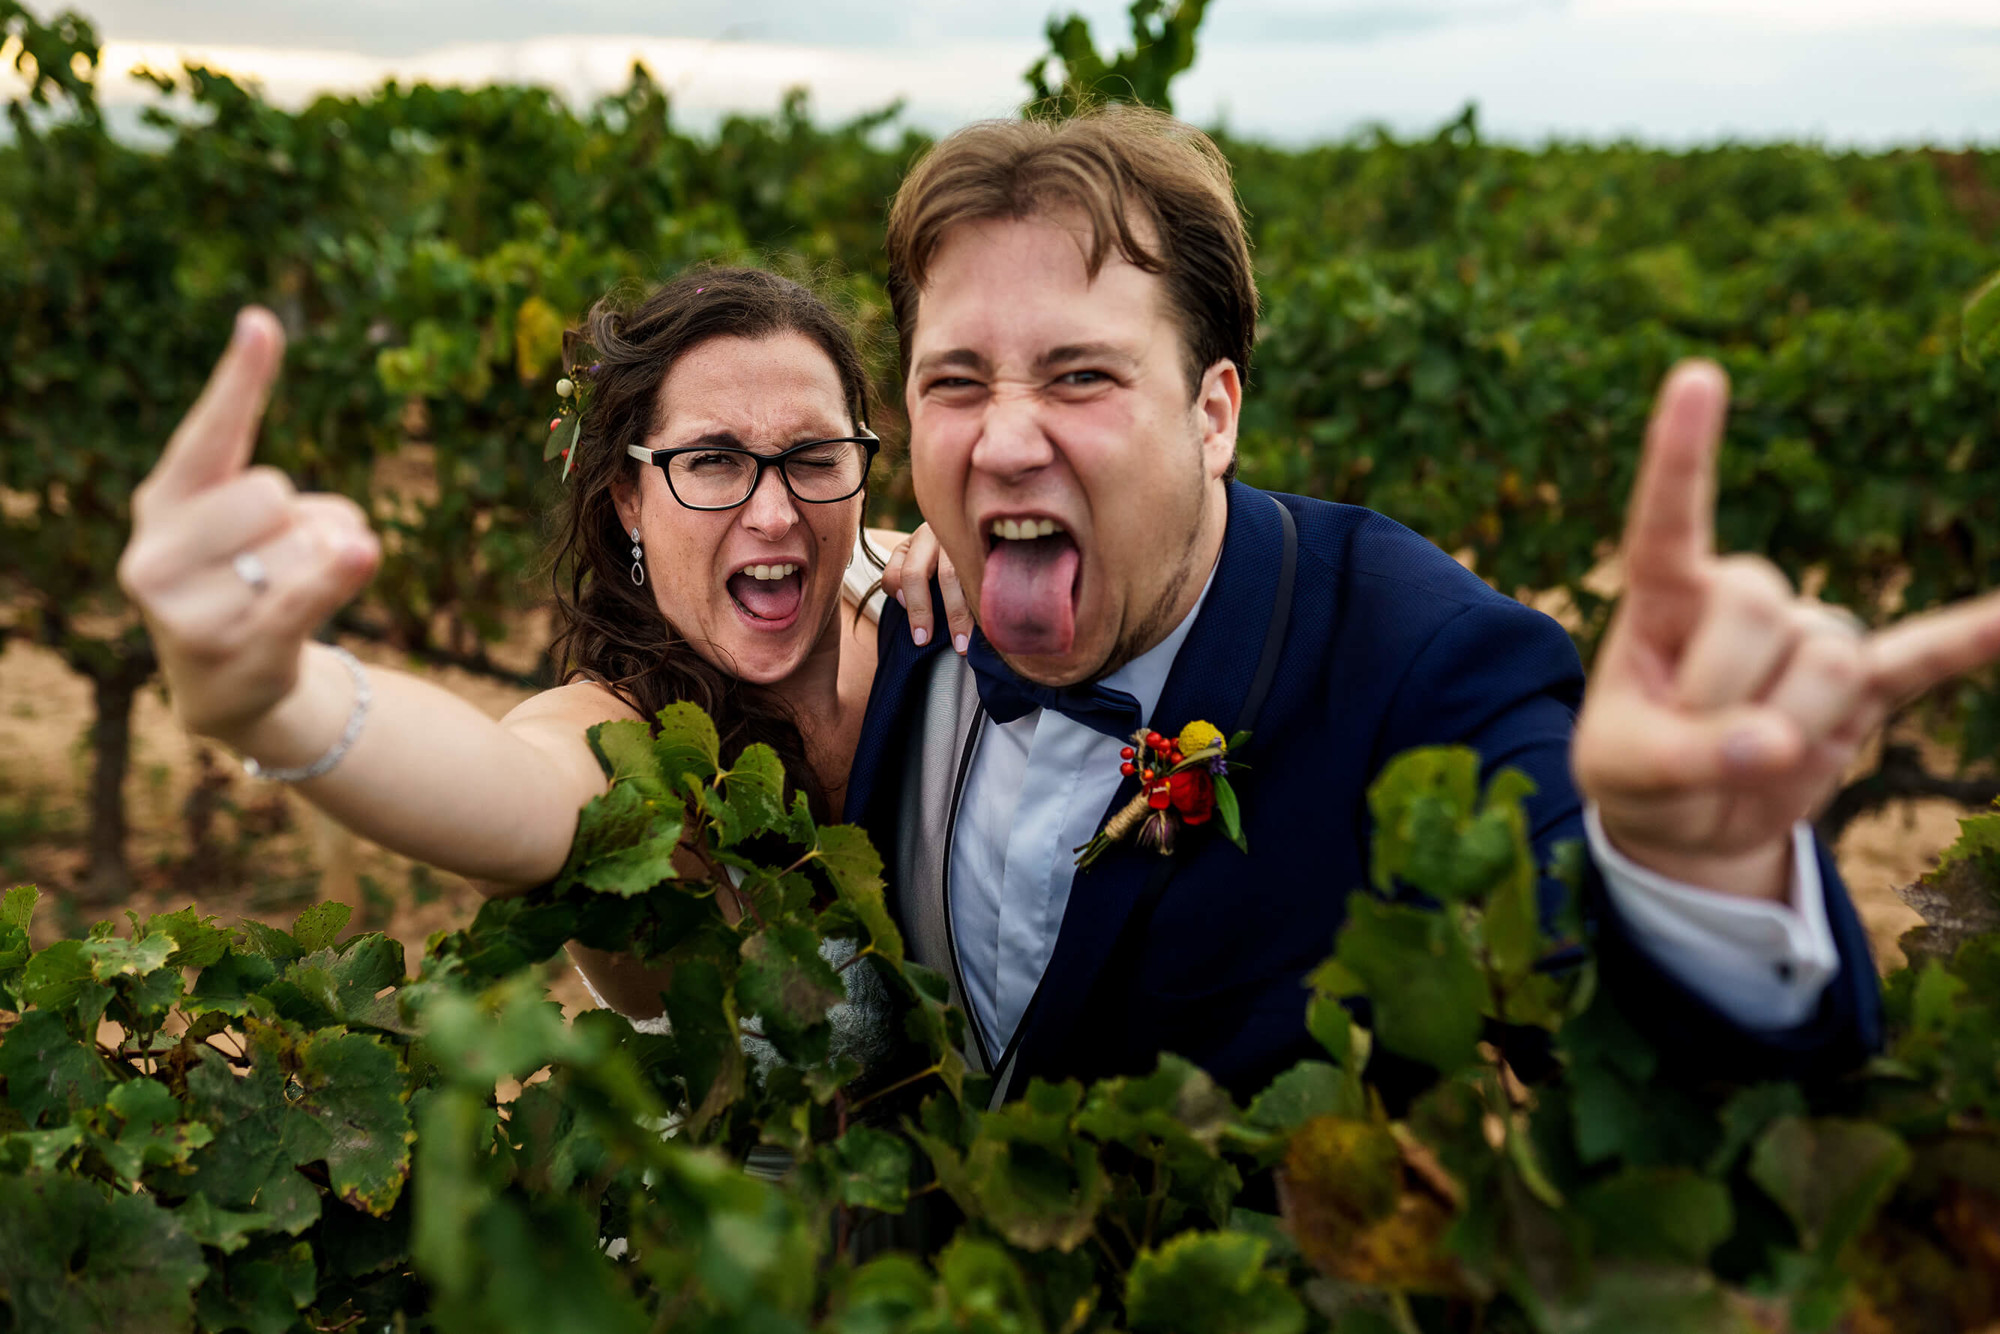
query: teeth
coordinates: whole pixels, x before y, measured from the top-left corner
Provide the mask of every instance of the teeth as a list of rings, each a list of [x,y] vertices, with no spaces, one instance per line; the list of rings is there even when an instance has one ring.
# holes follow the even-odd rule
[[[795,562],[771,565],[756,565],[747,567],[741,572],[759,581],[771,581],[785,578],[797,572],[799,566]]]
[[[992,521],[989,530],[992,536],[1005,540],[1031,540],[1066,531],[1059,523],[1049,518],[1020,520],[1002,518]]]

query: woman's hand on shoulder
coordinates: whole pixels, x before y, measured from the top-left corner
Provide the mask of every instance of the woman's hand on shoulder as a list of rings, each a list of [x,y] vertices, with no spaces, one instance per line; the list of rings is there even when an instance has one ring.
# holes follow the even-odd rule
[[[927,522],[895,547],[883,573],[883,588],[906,608],[913,641],[920,646],[927,644],[938,629],[937,614],[941,609],[955,651],[965,653],[975,621],[953,565]],[[931,583],[934,577],[942,594],[942,607],[933,607]]]
[[[119,583],[146,619],[177,714],[190,730],[226,741],[244,732],[290,694],[299,679],[305,646],[315,630],[369,581],[380,562],[380,546],[360,507],[344,496],[299,494],[282,472],[250,466],[259,424],[285,349],[282,328],[268,311],[249,307],[239,315],[233,337],[199,399],[178,426],[154,469],[132,495],[133,533],[118,565]]]

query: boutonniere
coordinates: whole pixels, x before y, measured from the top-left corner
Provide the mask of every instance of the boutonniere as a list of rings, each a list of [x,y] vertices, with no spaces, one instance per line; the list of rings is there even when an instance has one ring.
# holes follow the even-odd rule
[[[1247,854],[1237,798],[1228,780],[1230,752],[1249,740],[1247,731],[1226,740],[1214,725],[1199,720],[1188,723],[1177,738],[1146,729],[1133,734],[1132,744],[1121,749],[1121,774],[1139,779],[1140,789],[1087,844],[1077,849],[1077,868],[1087,867],[1110,846],[1135,833],[1139,846],[1171,856],[1180,826],[1200,826],[1217,817],[1227,837]]]

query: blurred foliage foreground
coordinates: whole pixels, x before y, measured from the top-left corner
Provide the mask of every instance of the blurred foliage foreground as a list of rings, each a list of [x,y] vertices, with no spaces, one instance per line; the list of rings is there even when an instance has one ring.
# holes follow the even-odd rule
[[[2000,815],[1982,816],[1927,890],[1945,910],[1887,986],[1893,1038],[1871,1067],[1823,1087],[1715,1085],[1669,1070],[1596,988],[1592,964],[1550,973],[1518,773],[1501,772],[1482,794],[1470,751],[1418,750],[1390,764],[1372,791],[1375,893],[1357,891],[1334,952],[1299,998],[1325,1059],[1301,1062],[1245,1106],[1170,1054],[1150,1073],[1091,1085],[1039,1083],[998,1111],[957,1054],[962,1022],[939,977],[908,962],[885,907],[880,860],[857,829],[815,826],[765,748],[720,769],[715,729],[697,709],[670,705],[658,728],[614,722],[592,732],[612,787],[586,810],[573,856],[556,881],[431,941],[413,980],[397,943],[371,933],[340,940],[346,908],[311,908],[289,932],[253,923],[233,932],[189,909],[29,950],[33,889],[14,889],[0,909],[0,1328],[43,1334],[365,1330],[612,1334],[622,1331],[1157,1331],[1161,1334],[1410,1334],[1414,1331],[1966,1330],[2000,1319],[2000,935]],[[665,1036],[596,1010],[568,1023],[542,993],[540,967],[570,938],[671,964]],[[827,1014],[865,969],[892,1000],[903,1054],[864,1070],[841,1052]],[[1386,1104],[1371,1080],[1375,1050],[1428,1074],[1415,1098]],[[744,1170],[752,1153],[791,1165],[775,1182]],[[1270,1195],[1273,1173],[1280,1216],[1238,1207]]]
[[[888,198],[925,141],[892,108],[832,128],[815,124],[800,93],[769,117],[732,117],[707,136],[681,129],[643,67],[623,91],[577,110],[543,88],[398,86],[286,110],[214,70],[155,72],[137,133],[114,135],[98,102],[98,39],[82,18],[37,19],[15,0],[0,0],[0,55],[23,80],[0,151],[0,628],[55,647],[96,689],[90,881],[106,897],[125,889],[123,790],[132,696],[152,675],[151,652],[113,583],[132,488],[201,384],[240,303],[267,302],[284,318],[293,349],[259,451],[305,486],[343,491],[367,504],[388,546],[371,598],[341,624],[426,658],[495,670],[485,650],[546,587],[538,549],[552,481],[540,462],[565,328],[614,283],[656,280],[703,259],[760,262],[819,282],[846,308],[868,347],[881,434],[899,436],[901,394],[887,324],[881,230]],[[2000,154],[1733,146],[1687,151],[1556,145],[1532,153],[1482,141],[1470,112],[1425,141],[1383,135],[1290,151],[1222,135],[1252,227],[1266,311],[1240,437],[1244,474],[1257,484],[1376,507],[1457,552],[1504,591],[1557,590],[1587,653],[1603,622],[1602,585],[1589,579],[1619,527],[1645,413],[1658,377],[1678,355],[1717,356],[1734,376],[1737,403],[1722,464],[1719,528],[1725,546],[1764,552],[1872,621],[1990,587],[2000,543],[2000,472],[1990,456],[2000,358],[1969,355],[2000,344],[2000,300],[1963,319],[1960,302],[1995,265]],[[1055,21],[1027,87],[1058,110],[1099,95],[1166,103],[1173,78],[1193,62],[1202,3],[1134,0],[1131,50],[1102,57],[1081,20]],[[1986,800],[2000,788],[1929,775],[1904,751],[1835,804],[1828,831],[1871,802],[1925,792]],[[2000,693],[1974,682],[1936,720],[1976,760],[2000,742]],[[906,478],[894,472],[875,487],[878,517],[914,521]]]

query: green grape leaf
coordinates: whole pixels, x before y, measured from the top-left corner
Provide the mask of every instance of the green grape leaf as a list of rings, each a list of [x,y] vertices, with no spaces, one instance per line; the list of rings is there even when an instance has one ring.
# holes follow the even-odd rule
[[[379,1217],[393,1209],[408,1175],[415,1132],[403,1100],[405,1081],[394,1052],[378,1039],[358,1033],[321,1032],[299,1042],[297,1079],[305,1091],[298,1108],[324,1126],[329,1187],[335,1196],[351,1206]]]
[[[1293,1135],[1283,1163],[1281,1202],[1286,1229],[1308,1261],[1336,1280],[1408,1291],[1454,1293],[1464,1287],[1464,1279],[1444,1243],[1454,1218],[1434,1189],[1406,1189],[1403,1147],[1392,1127],[1375,1122],[1321,1116],[1306,1123]]]
[[[1315,1117],[1332,1116],[1357,1119],[1367,1116],[1366,1094],[1358,1079],[1343,1068],[1323,1061],[1302,1061],[1280,1075],[1252,1101],[1245,1113],[1246,1122],[1261,1129],[1289,1133]]]
[[[807,1064],[825,1060],[830,1030],[826,1012],[847,995],[842,981],[818,951],[818,934],[804,925],[774,926],[750,936],[741,947],[742,967],[735,986],[739,1012],[754,1017],[755,1026],[785,1059]]]
[[[299,958],[306,952],[290,934],[253,919],[245,919],[242,924],[247,952],[281,963]]]
[[[114,1081],[111,1071],[94,1046],[75,1039],[56,1015],[44,1009],[25,1013],[0,1042],[0,1079],[5,1081],[8,1103],[31,1127],[46,1121],[59,1125],[80,1110],[100,1104]]]
[[[352,910],[347,904],[329,901],[317,904],[302,911],[294,922],[290,933],[303,955],[309,955],[321,950],[331,948],[350,918]]]
[[[236,1016],[257,1012],[260,1007],[258,997],[278,976],[278,966],[266,955],[231,947],[219,959],[202,970],[184,1003],[185,1008],[192,1013],[213,1012]],[[270,1014],[268,1002],[261,1005],[262,1014]]]
[[[649,795],[643,784],[617,784],[585,805],[570,854],[555,883],[558,893],[579,885],[597,892],[629,897],[643,894],[664,881],[678,878],[673,859],[683,832],[681,803],[662,795]]]
[[[847,1206],[901,1214],[908,1202],[913,1153],[909,1141],[879,1129],[858,1125],[822,1150],[823,1166],[834,1176],[833,1196]]]
[[[0,1137],[0,1168],[15,1172],[31,1169],[39,1171],[55,1171],[66,1156],[83,1143],[85,1134],[83,1127],[73,1122],[45,1130],[16,1131]]]
[[[230,930],[216,926],[214,916],[200,916],[192,906],[175,912],[154,914],[146,920],[142,930],[145,936],[163,935],[173,941],[176,950],[164,963],[167,968],[205,968],[217,962],[231,945],[235,935]]]
[[[1759,1139],[1750,1158],[1749,1176],[1783,1208],[1797,1229],[1806,1249],[1828,1259],[1838,1256],[1858,1236],[1911,1164],[1910,1150],[1900,1137],[1886,1127],[1864,1122],[1787,1116],[1774,1121]]]
[[[1361,986],[1333,961],[1329,961],[1333,974],[1324,978],[1329,986],[1321,988],[1322,975],[1327,973],[1327,965],[1315,971],[1310,979],[1317,992],[1307,1006],[1307,1029],[1349,1077],[1358,1080],[1367,1063],[1372,1044],[1372,1034],[1355,1023],[1347,1007],[1338,997],[1342,994],[1354,994]]]
[[[1126,1303],[1132,1329],[1143,1334],[1297,1334],[1306,1326],[1306,1310],[1276,1272],[1264,1268],[1269,1245],[1262,1239],[1235,1232],[1189,1232],[1172,1239],[1159,1249],[1142,1252],[1134,1262],[1126,1281]]]
[[[1390,893],[1399,881],[1444,902],[1484,898],[1526,877],[1531,899],[1535,867],[1519,802],[1534,789],[1531,781],[1516,771],[1501,771],[1490,784],[1483,804],[1478,799],[1479,757],[1466,747],[1429,747],[1407,752],[1391,760],[1369,789],[1369,804],[1375,823],[1371,841],[1371,880],[1380,891]]]
[[[891,1252],[879,1255],[860,1266],[846,1283],[839,1312],[827,1328],[842,1334],[884,1334],[917,1327],[913,1317],[931,1310],[937,1297],[935,1280],[925,1266],[908,1253]]]
[[[192,1152],[212,1140],[214,1132],[202,1122],[185,1122],[183,1106],[165,1085],[151,1078],[138,1078],[120,1085],[109,1094],[105,1105],[121,1122],[114,1136],[97,1136],[94,1145],[114,1171],[128,1183],[136,1185],[146,1167],[183,1164]]]
[[[96,977],[94,963],[85,940],[65,939],[53,943],[28,960],[19,988],[23,1001],[41,1011],[74,1017],[75,1031],[94,1034],[97,1024],[115,991]]]
[[[676,1072],[686,1085],[690,1107],[688,1121],[690,1133],[699,1135],[713,1119],[743,1095],[746,1064],[739,1035],[737,1003],[729,980],[711,958],[697,957],[675,966],[665,1000],[677,1054]]]
[[[717,841],[719,847],[730,848],[791,822],[783,800],[785,777],[782,762],[771,748],[760,743],[746,747],[728,772],[722,776],[722,800],[719,810]]]
[[[1460,933],[1445,913],[1406,905],[1388,904],[1359,893],[1349,899],[1348,918],[1338,937],[1336,958],[1371,1002],[1374,1037],[1387,1049],[1424,1062],[1447,1074],[1475,1060],[1489,991]]]
[[[684,701],[667,704],[657,715],[659,727],[655,737],[655,750],[659,772],[671,787],[678,788],[683,778],[690,777],[705,787],[720,769],[720,741],[713,722],[698,706]]]
[[[1084,1090],[1074,1081],[1054,1084],[1032,1079],[1024,1097],[982,1117],[979,1134],[964,1161],[964,1183],[985,1222],[1010,1243],[1025,1250],[1072,1251],[1088,1239],[1110,1186],[1095,1145],[1074,1135],[1074,1121]]]
[[[849,927],[859,928],[862,944],[897,968],[904,963],[904,942],[889,913],[882,879],[883,863],[864,832],[855,826],[837,825],[818,828],[815,860],[834,887],[837,903],[822,914],[820,930],[828,936],[846,934]]]
[[[941,1293],[950,1308],[934,1326],[940,1334],[950,1330],[977,1330],[1011,1334],[1042,1334],[1043,1327],[1031,1287],[1016,1260],[1003,1248],[991,1242],[960,1234],[938,1256],[936,1265]]]
[[[40,897],[40,891],[34,885],[20,885],[7,890],[0,900],[0,924],[11,926],[25,933],[30,930],[33,914]]]
[[[1657,1166],[1706,1161],[1716,1150],[1721,1131],[1712,1112],[1676,1082],[1657,1078],[1659,1059],[1656,1050],[1626,1019],[1609,999],[1601,995],[1596,1003],[1562,1028],[1558,1041],[1567,1058],[1572,1096],[1572,1121],[1577,1155],[1588,1166],[1619,1158],[1633,1166]]]
[[[196,1295],[197,1314],[203,1329],[242,1330],[250,1334],[290,1334],[299,1324],[299,1312],[310,1303],[317,1286],[318,1273],[310,1243],[301,1241],[288,1245],[267,1243],[229,1257],[212,1273]]]
[[[1594,1183],[1577,1193],[1574,1207],[1592,1229],[1594,1253],[1599,1257],[1668,1264],[1705,1265],[1711,1251],[1729,1235],[1734,1216],[1727,1188],[1684,1168],[1628,1168],[1614,1176]]]
[[[587,732],[588,741],[602,768],[613,784],[634,783],[649,795],[664,796],[671,788],[661,769],[660,760],[649,726],[636,718],[594,724]]]
[[[1805,1097],[1796,1084],[1764,1083],[1741,1089],[1731,1096],[1721,1110],[1722,1139],[1706,1164],[1707,1174],[1719,1178],[1733,1170],[1744,1150],[1757,1140],[1772,1122],[1785,1116],[1804,1116],[1808,1111]]]
[[[24,929],[0,921],[0,988],[0,999],[4,999],[18,984],[17,974],[25,967],[33,952],[30,937]]]
[[[268,1214],[256,1211],[233,1211],[219,1208],[203,1193],[195,1192],[176,1209],[177,1216],[193,1238],[204,1246],[212,1246],[226,1254],[240,1250],[257,1234],[270,1227],[273,1221]]]
[[[295,1166],[327,1157],[328,1131],[288,1097],[282,1038],[254,1021],[249,1032],[252,1063],[248,1070],[238,1075],[219,1052],[207,1051],[187,1072],[187,1103],[191,1117],[208,1124],[215,1137],[190,1157],[186,1188],[206,1194],[213,1203],[227,1209],[255,1209],[270,1215],[273,1227],[295,1235],[318,1220],[320,1197]]]
[[[0,1176],[0,1276],[4,1276],[6,1306],[14,1328],[39,1334],[96,1334],[109,1330],[164,1334],[190,1327],[193,1294],[207,1272],[199,1246],[178,1219],[148,1194],[109,1193],[95,1182],[75,1177],[30,1173]]]

